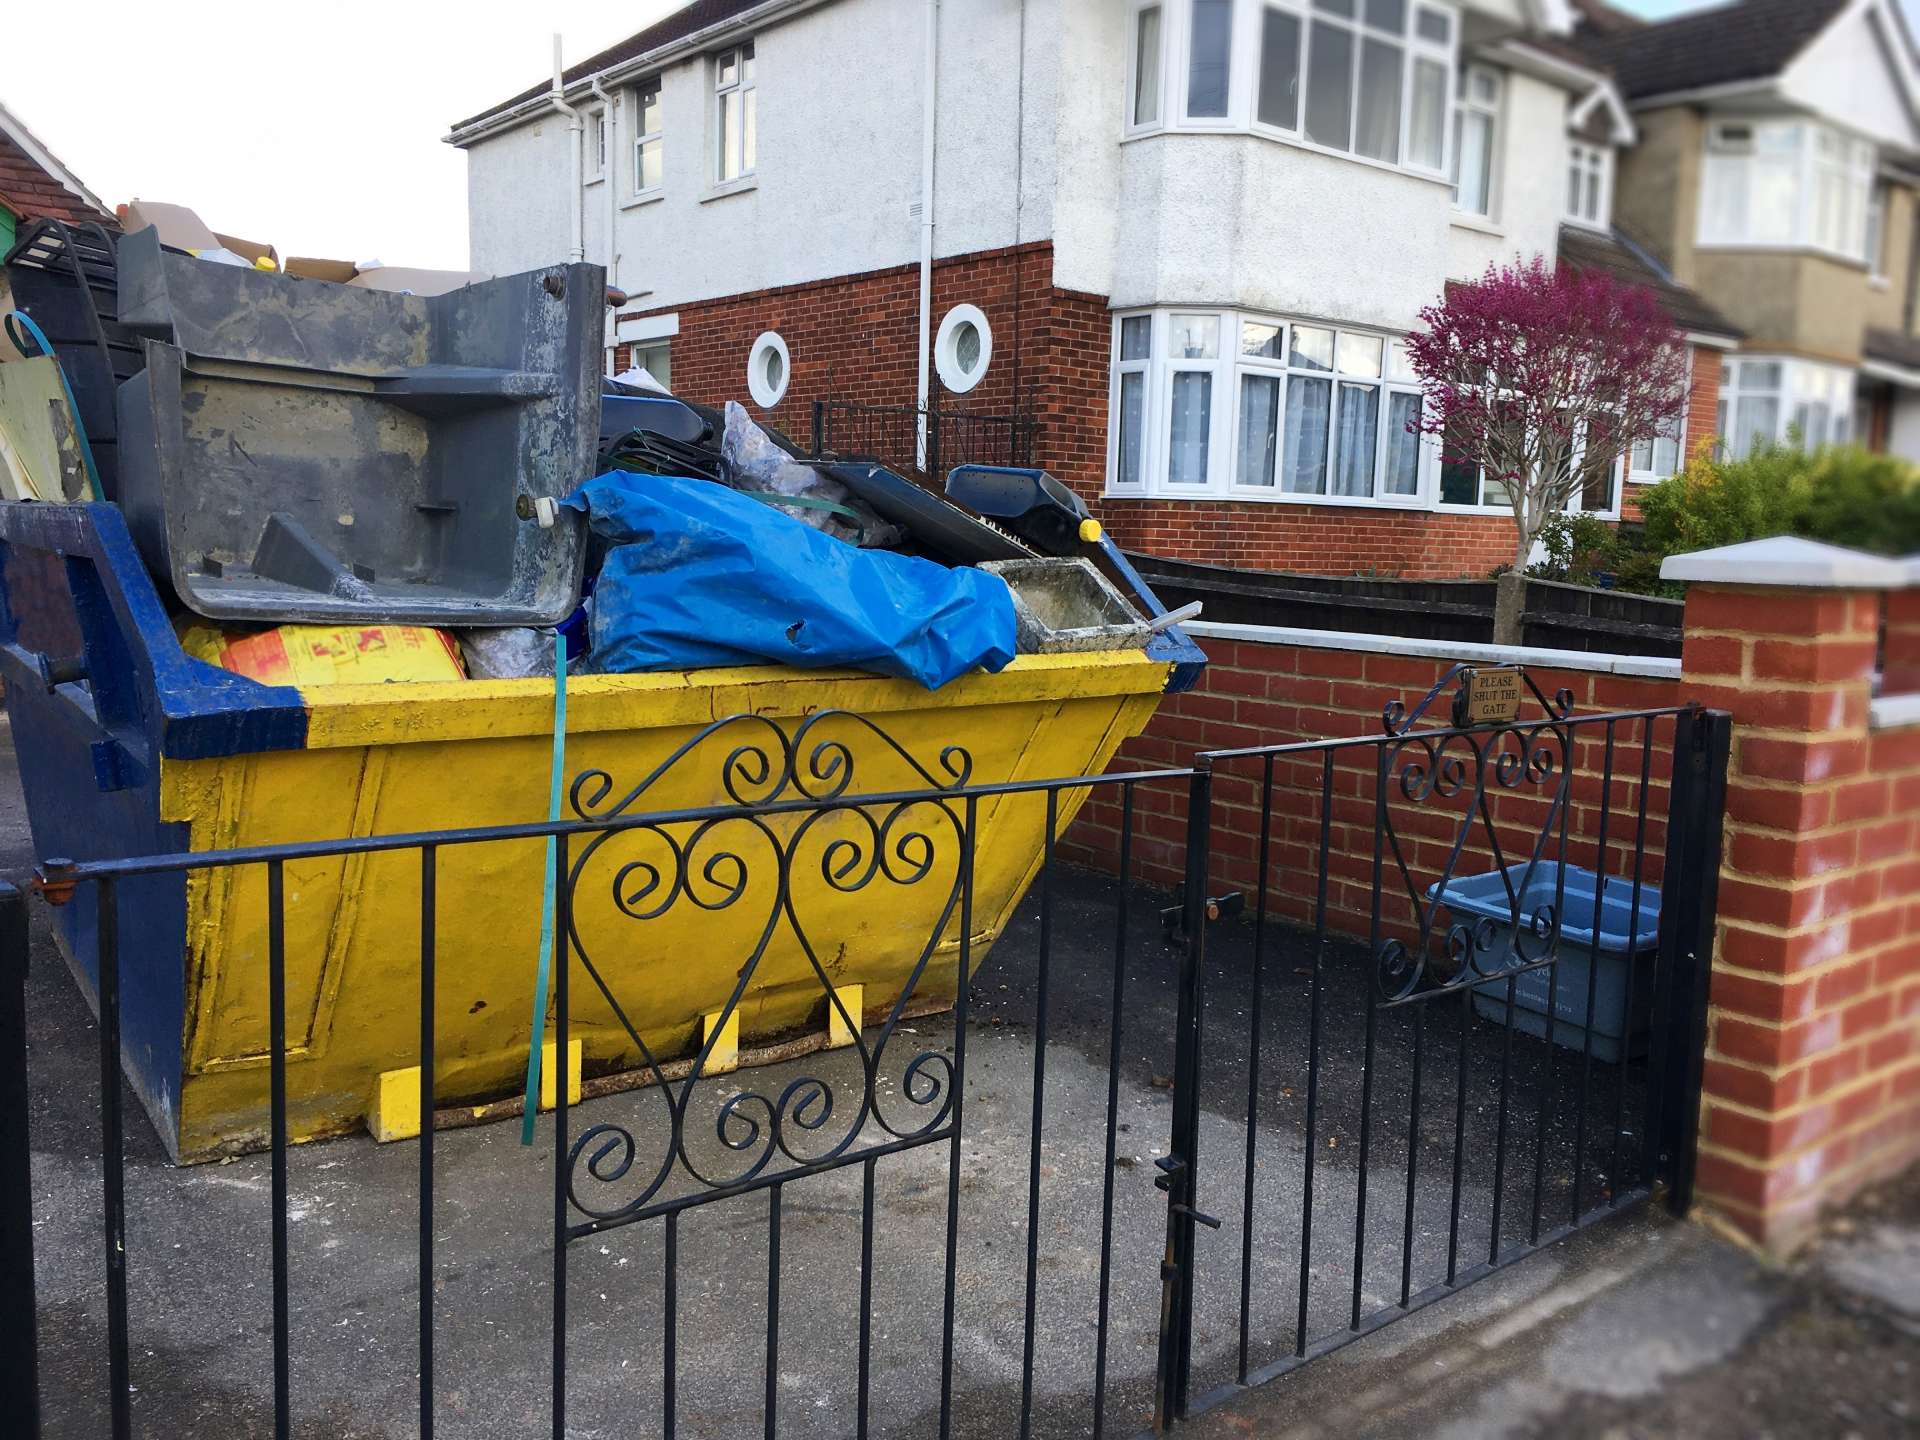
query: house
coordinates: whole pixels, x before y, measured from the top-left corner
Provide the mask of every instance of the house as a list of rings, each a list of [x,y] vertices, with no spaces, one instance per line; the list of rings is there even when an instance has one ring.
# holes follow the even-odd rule
[[[17,117],[0,104],[0,257],[12,248],[17,230],[23,222],[40,218],[53,218],[73,223],[90,221],[113,225],[113,214],[49,151]],[[4,277],[0,275],[0,297],[4,297]]]
[[[829,422],[854,405],[918,406],[1037,420],[1034,461],[1075,487],[1124,546],[1221,564],[1435,576],[1480,574],[1512,557],[1513,524],[1498,491],[1451,469],[1406,427],[1421,404],[1400,341],[1449,282],[1533,254],[1630,273],[1657,286],[1697,348],[1693,398],[1679,436],[1646,446],[1584,508],[1613,517],[1713,426],[1722,354],[1740,334],[1657,257],[1611,228],[1616,154],[1639,137],[1620,90],[1573,42],[1578,14],[1563,0],[701,0],[451,129],[468,156],[472,265],[497,274],[576,254],[604,263],[629,301],[609,320],[609,367],[638,363],[689,399],[750,399],[757,415],[804,439],[820,400]]]
[[[1796,431],[1807,444],[1851,440],[1920,460],[1920,323],[1915,311],[1917,197],[1920,193],[1920,57],[1897,0],[1743,0],[1653,24],[1637,22],[1595,0],[1583,0],[1575,51],[1610,73],[1630,108],[1640,143],[1620,153],[1614,203],[1616,222],[1665,269],[1731,318],[1746,336],[1727,358],[1718,428],[1734,451]]]

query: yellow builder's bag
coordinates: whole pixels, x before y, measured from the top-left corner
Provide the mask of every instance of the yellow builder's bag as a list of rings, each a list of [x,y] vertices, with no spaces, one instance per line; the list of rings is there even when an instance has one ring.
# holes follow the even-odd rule
[[[447,632],[429,627],[391,624],[358,626],[286,625],[259,632],[230,632],[197,622],[181,630],[181,646],[189,655],[264,683],[303,688],[322,685],[455,680],[466,678],[456,641]]]

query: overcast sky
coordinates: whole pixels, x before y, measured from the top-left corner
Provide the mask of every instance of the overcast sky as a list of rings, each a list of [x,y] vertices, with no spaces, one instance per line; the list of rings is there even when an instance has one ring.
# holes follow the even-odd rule
[[[0,25],[7,64],[0,72],[0,99],[110,207],[135,196],[190,205],[216,230],[274,244],[282,254],[456,268],[466,264],[465,156],[440,141],[450,124],[540,80],[549,71],[552,30],[562,30],[570,64],[679,8],[682,0],[544,0],[465,0],[459,4],[403,0],[381,6],[270,7],[91,0],[88,5],[10,2]],[[1653,16],[1700,8],[1697,0],[1619,0],[1628,8]]]

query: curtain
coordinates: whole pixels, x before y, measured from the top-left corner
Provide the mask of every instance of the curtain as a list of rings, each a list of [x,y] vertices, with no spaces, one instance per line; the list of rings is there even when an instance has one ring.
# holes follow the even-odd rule
[[[1294,376],[1288,380],[1284,447],[1285,457],[1283,489],[1290,493],[1324,494],[1326,490],[1327,437],[1332,385],[1329,380]]]
[[[1345,496],[1372,496],[1379,401],[1379,387],[1342,382],[1337,442],[1338,461],[1333,493]]]

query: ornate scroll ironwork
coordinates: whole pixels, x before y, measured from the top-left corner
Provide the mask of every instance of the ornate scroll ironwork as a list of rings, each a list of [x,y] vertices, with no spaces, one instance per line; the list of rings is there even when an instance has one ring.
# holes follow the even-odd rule
[[[1473,667],[1454,665],[1409,713],[1398,699],[1388,702],[1381,715],[1388,740],[1379,750],[1376,822],[1418,932],[1412,945],[1394,936],[1378,942],[1375,953],[1376,982],[1386,1004],[1513,976],[1555,961],[1561,926],[1560,886],[1551,901],[1530,904],[1529,896],[1555,830],[1564,842],[1572,768],[1572,692],[1564,688],[1549,698],[1522,669],[1523,685],[1541,710],[1538,718],[1472,727],[1416,729],[1417,724],[1450,685],[1464,686]],[[1472,916],[1440,926],[1445,894],[1478,827],[1505,888],[1508,923]],[[1424,890],[1416,879],[1401,831],[1411,808],[1463,799],[1443,866]],[[1510,860],[1494,818],[1492,798],[1533,788],[1546,794],[1549,807],[1524,861]],[[1385,907],[1387,894],[1375,893],[1374,906]]]
[[[822,710],[788,733],[764,715],[731,716],[705,728],[616,798],[614,778],[598,768],[578,773],[570,789],[571,807],[583,821],[628,823],[594,833],[568,868],[568,938],[573,953],[639,1054],[652,1083],[635,1091],[644,1106],[657,1096],[667,1124],[640,1126],[638,1117],[591,1125],[573,1141],[567,1160],[571,1206],[601,1228],[646,1217],[685,1202],[685,1192],[734,1192],[772,1181],[795,1168],[821,1168],[946,1135],[958,1075],[943,1049],[920,1049],[906,1060],[889,1101],[882,1069],[906,1008],[960,907],[966,876],[965,804],[957,795],[971,778],[972,758],[961,746],[945,746],[930,770],[872,721],[847,712]],[[585,900],[600,892],[590,878],[620,855],[606,889],[618,914],[637,922],[657,920],[683,904],[709,913],[753,906],[745,954],[691,956],[691,962],[714,974],[736,973],[732,989],[683,1079],[672,1080],[617,995],[612,963],[591,953],[578,923]],[[774,1092],[748,1084],[719,1100],[710,1120],[717,1151],[704,1157],[693,1109],[718,1037],[752,991],[762,963],[782,935],[790,937],[855,1046],[861,1071],[859,1094],[845,1094],[820,1075],[801,1075]],[[896,999],[871,1041],[841,1001],[803,916],[806,895],[853,894],[878,884],[906,892],[925,885],[936,915]],[[725,801],[700,815],[641,808],[651,791],[723,746],[717,779]],[[907,786],[856,792],[856,748],[871,748],[909,777]],[[870,1121],[882,1134],[863,1141]]]

